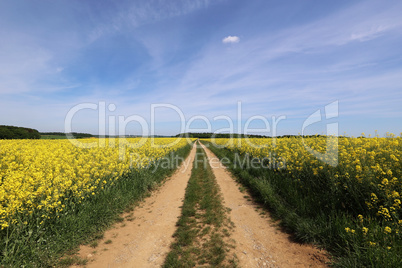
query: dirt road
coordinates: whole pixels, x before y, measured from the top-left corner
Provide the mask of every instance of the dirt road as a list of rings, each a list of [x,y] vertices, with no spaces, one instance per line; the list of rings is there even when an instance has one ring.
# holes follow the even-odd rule
[[[86,267],[158,267],[162,265],[166,256],[170,249],[170,244],[175,240],[172,236],[176,229],[176,223],[180,215],[186,187],[191,174],[192,165],[196,151],[194,146],[186,160],[171,178],[148,198],[144,200],[143,204],[135,209],[133,213],[122,215],[126,219],[121,223],[117,224],[105,233],[104,237],[95,249],[89,246],[81,246],[79,253],[80,257],[90,259]],[[257,205],[247,199],[239,189],[237,184],[230,174],[211,151],[203,146],[223,196],[225,206],[230,208],[230,218],[235,225],[231,237],[235,242],[235,253],[238,259],[240,267],[325,267],[328,260],[323,252],[314,247],[291,242],[288,235],[281,232],[269,217],[261,215]]]
[[[89,259],[88,263],[86,267],[151,267],[157,267],[163,264],[166,255],[169,251],[170,245],[174,240],[172,236],[176,229],[176,223],[180,215],[186,187],[191,174],[192,165],[195,155],[196,149],[194,145],[189,155],[176,172],[156,191],[148,198],[144,200],[143,204],[135,208],[134,213],[122,215],[125,219],[123,223],[119,223],[104,233],[104,238],[98,242],[98,246],[95,248],[88,246],[81,246],[79,253],[80,257]]]

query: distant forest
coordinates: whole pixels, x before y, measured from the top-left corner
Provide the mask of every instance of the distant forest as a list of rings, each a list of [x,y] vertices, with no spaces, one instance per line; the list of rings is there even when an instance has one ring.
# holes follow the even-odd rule
[[[66,133],[58,132],[41,132],[42,138],[49,139],[54,139],[67,138]],[[98,137],[98,136],[87,133],[82,133],[72,132],[73,137],[77,139],[84,138]]]
[[[179,136],[186,137],[195,138],[208,139],[212,137],[217,138],[267,138],[271,138],[271,136],[258,135],[248,134],[242,134],[232,133],[234,134],[226,133],[182,133],[175,136],[177,137],[181,137]],[[282,136],[276,136],[276,138],[283,138],[298,137],[302,137],[301,135],[284,135]],[[304,135],[303,137],[318,137],[323,135]]]
[[[244,137],[253,138],[264,138],[269,136],[256,135],[252,135],[238,134],[237,133],[233,134],[227,133],[182,133],[175,136],[177,137],[181,137],[179,136],[185,137],[196,138],[200,138],[205,139],[213,137],[216,138],[232,138],[230,137],[237,138],[246,138]]]
[[[40,133],[37,130],[29,128],[22,127],[10,126],[0,125],[0,139],[40,139],[41,137]]]

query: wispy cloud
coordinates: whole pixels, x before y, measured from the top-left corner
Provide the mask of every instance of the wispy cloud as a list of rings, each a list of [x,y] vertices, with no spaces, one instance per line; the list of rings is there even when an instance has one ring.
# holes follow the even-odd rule
[[[213,3],[209,0],[187,0],[173,1],[150,0],[146,1],[141,1],[133,3],[132,1],[124,2],[119,11],[109,16],[108,21],[99,24],[89,35],[89,42],[92,42],[104,35],[117,32],[123,32],[127,30],[134,29],[147,24],[154,23],[171,18],[186,15],[197,10],[206,8]]]
[[[71,87],[71,84],[66,81],[58,80],[62,71],[62,67],[58,67],[54,61],[54,52],[48,48],[39,45],[35,39],[21,34],[8,34],[7,42],[0,42],[0,49],[1,53],[0,60],[0,94],[17,94],[25,92],[37,91],[42,92],[51,91],[55,88]]]

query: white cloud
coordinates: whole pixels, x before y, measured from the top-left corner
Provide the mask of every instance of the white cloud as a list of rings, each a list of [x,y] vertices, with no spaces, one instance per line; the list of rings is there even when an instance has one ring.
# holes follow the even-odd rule
[[[229,36],[225,37],[222,41],[224,43],[238,43],[240,40],[241,39],[237,36]]]

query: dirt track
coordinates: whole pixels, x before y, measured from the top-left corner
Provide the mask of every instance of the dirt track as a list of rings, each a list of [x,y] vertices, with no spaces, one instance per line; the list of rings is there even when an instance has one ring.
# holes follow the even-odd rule
[[[191,174],[191,170],[196,150],[195,145],[191,151],[189,156],[176,172],[156,191],[148,198],[144,200],[143,204],[135,208],[134,212],[123,215],[121,216],[127,219],[122,223],[115,224],[110,230],[106,231],[103,239],[98,242],[99,245],[95,248],[88,246],[81,246],[79,253],[80,257],[89,259],[88,263],[85,267],[94,267],[98,268],[107,267],[157,267],[163,264],[166,255],[169,251],[170,245],[174,240],[172,236],[176,229],[176,223],[181,213],[181,208],[184,198],[186,185]],[[105,244],[110,239],[111,243]]]
[[[191,174],[191,170],[195,155],[195,145],[189,156],[177,171],[156,191],[139,206],[135,208],[134,213],[121,215],[127,219],[122,223],[117,224],[105,233],[104,237],[96,248],[88,246],[81,246],[79,253],[80,257],[90,259],[86,267],[158,267],[163,264],[166,255],[169,251],[170,245],[174,240],[172,236],[176,229],[176,223],[180,215],[186,187]],[[272,222],[270,218],[260,215],[257,205],[247,199],[239,189],[236,183],[227,170],[223,167],[210,150],[203,146],[206,152],[224,199],[224,205],[231,209],[230,216],[235,225],[231,238],[236,242],[235,252],[239,261],[240,267],[326,267],[325,263],[327,259],[323,252],[311,246],[298,244],[290,241],[289,236],[281,232]],[[104,243],[110,239],[111,243]]]
[[[231,236],[236,242],[236,247],[235,251],[240,263],[240,267],[326,267],[325,263],[327,259],[321,251],[311,246],[298,244],[290,241],[289,236],[281,231],[274,225],[270,219],[261,216],[257,205],[246,199],[239,189],[235,181],[230,174],[211,151],[203,146],[208,158],[222,193],[225,205],[231,209],[230,216],[235,225],[234,231]]]

